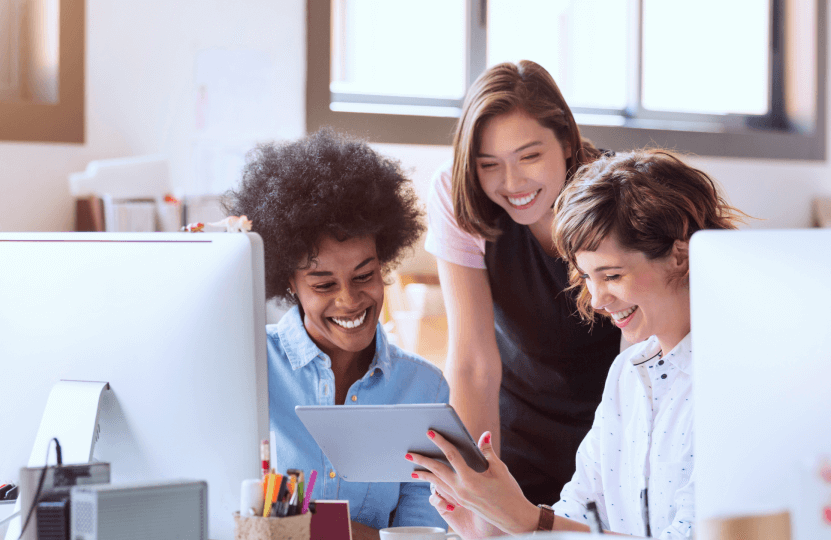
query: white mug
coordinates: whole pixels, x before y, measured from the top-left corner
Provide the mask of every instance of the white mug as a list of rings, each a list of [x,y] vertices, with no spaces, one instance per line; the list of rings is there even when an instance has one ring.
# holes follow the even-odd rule
[[[408,526],[404,527],[392,527],[379,530],[381,540],[443,540],[453,538],[461,539],[460,536],[454,533],[447,533],[444,529],[437,527]]]
[[[592,538],[600,538],[601,534],[594,534],[578,532],[539,532],[537,533],[514,537],[514,540],[589,540]]]

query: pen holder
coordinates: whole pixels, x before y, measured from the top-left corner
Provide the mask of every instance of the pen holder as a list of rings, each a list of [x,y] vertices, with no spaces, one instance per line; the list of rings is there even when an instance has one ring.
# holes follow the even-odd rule
[[[250,517],[242,517],[239,512],[234,512],[235,528],[235,540],[310,540],[310,528],[312,516],[312,512],[279,518],[266,518],[258,516]]]

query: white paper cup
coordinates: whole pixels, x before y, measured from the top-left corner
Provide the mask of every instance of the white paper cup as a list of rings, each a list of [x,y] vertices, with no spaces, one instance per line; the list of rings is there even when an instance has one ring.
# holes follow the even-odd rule
[[[242,481],[240,499],[240,515],[243,517],[262,516],[264,509],[264,500],[262,480],[256,479],[250,479]]]

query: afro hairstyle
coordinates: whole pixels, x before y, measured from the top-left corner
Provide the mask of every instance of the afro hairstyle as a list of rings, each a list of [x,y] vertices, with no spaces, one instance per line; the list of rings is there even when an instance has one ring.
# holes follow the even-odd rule
[[[226,193],[222,204],[228,215],[246,215],[252,222],[252,230],[262,237],[264,247],[267,299],[278,298],[291,304],[298,301],[288,293],[289,280],[298,269],[308,268],[317,257],[319,241],[329,235],[340,241],[370,235],[375,237],[379,261],[385,273],[393,269],[424,232],[423,213],[411,182],[403,173],[399,163],[378,154],[365,143],[325,128],[294,142],[261,144],[248,153],[239,188]]]

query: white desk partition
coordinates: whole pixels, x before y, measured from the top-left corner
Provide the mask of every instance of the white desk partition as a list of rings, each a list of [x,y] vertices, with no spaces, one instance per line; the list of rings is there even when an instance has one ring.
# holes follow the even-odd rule
[[[694,372],[696,509],[698,520],[734,515],[764,514],[793,509],[792,485],[801,462],[823,453],[831,454],[831,229],[776,231],[709,231],[695,234],[691,243],[691,269],[692,337]],[[796,534],[796,540],[814,540],[809,536]]]

